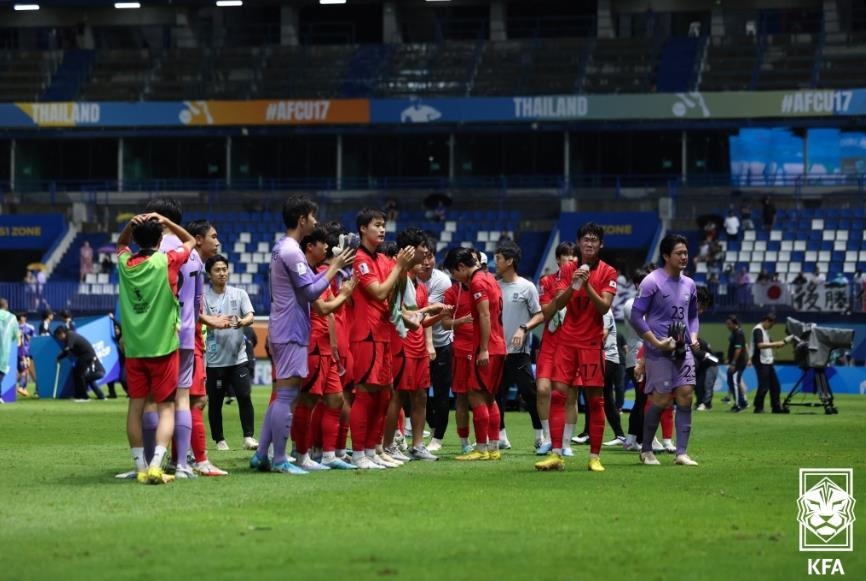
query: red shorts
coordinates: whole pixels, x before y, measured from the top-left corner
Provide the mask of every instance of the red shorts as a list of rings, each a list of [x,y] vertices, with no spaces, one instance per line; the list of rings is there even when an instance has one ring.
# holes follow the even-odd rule
[[[354,360],[352,374],[355,385],[368,385],[387,386],[393,383],[392,360],[390,342],[377,342],[370,340],[365,340],[351,343],[351,349]]]
[[[455,351],[453,358],[453,374],[451,391],[456,394],[459,393],[466,393],[469,391],[470,377],[474,372],[474,358],[472,354],[467,352],[462,352]]]
[[[602,349],[566,349],[560,348],[557,352],[556,361],[552,381],[575,387],[592,387],[603,388],[605,383],[604,376],[605,364],[604,353]]]
[[[179,355],[177,350],[167,355],[161,357],[147,358],[126,358],[127,383],[130,397],[140,399],[151,395],[155,402],[161,403],[171,399],[174,395],[177,386],[179,367]]]
[[[428,355],[424,357],[410,357],[404,358],[404,362],[402,372],[395,375],[395,382],[397,390],[408,391],[414,391],[429,388],[431,384],[430,377],[430,360]]]
[[[541,348],[538,354],[536,362],[536,379],[546,379],[550,380],[554,375],[556,363],[556,350],[555,345],[552,344],[546,348],[544,342],[542,342]]]
[[[309,375],[303,380],[300,391],[320,396],[324,394],[342,393],[342,385],[340,381],[340,377],[337,372],[337,367],[332,358],[329,346],[326,353],[323,353],[323,348],[319,346],[313,346],[308,358]]]
[[[477,364],[477,358],[474,362],[473,370],[470,374],[469,389],[483,391],[492,394],[496,394],[499,389],[503,375],[505,359],[506,355],[489,355],[489,360],[487,366],[481,366]]]
[[[206,370],[204,362],[204,357],[199,353],[195,353],[192,382],[190,389],[190,397],[206,396]]]

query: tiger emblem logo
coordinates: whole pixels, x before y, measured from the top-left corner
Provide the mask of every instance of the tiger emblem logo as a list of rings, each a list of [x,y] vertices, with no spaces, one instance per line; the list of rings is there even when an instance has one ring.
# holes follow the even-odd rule
[[[801,495],[798,500],[798,520],[804,528],[812,533],[825,544],[850,527],[855,520],[854,510],[855,500],[849,493],[829,478],[825,477]]]

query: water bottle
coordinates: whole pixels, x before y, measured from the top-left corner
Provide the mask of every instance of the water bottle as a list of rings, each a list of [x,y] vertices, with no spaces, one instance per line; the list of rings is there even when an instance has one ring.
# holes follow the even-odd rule
[[[581,279],[577,279],[579,280],[573,282],[572,285],[573,290],[577,291],[581,289],[582,287],[583,282]],[[584,264],[580,266],[580,270],[582,270],[589,271],[590,269],[589,265],[585,264]]]

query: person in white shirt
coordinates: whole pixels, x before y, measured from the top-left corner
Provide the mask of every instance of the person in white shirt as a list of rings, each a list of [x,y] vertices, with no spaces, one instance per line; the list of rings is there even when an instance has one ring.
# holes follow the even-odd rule
[[[734,210],[730,210],[724,222],[724,226],[728,241],[733,241],[737,240],[739,234],[740,222],[739,218],[735,214]]]
[[[769,390],[772,413],[788,413],[787,409],[780,406],[780,384],[774,366],[774,355],[773,350],[785,346],[785,341],[772,341],[768,331],[775,325],[776,319],[774,313],[767,313],[752,331],[752,361],[758,380],[758,387],[754,400],[754,413],[763,413],[765,395]]]

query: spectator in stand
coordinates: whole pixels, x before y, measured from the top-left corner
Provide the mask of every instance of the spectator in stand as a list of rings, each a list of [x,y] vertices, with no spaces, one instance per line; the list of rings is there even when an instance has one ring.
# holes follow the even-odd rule
[[[766,230],[772,229],[775,221],[776,213],[776,208],[771,199],[770,196],[765,196],[762,201],[762,219],[763,225]]]
[[[743,201],[741,205],[740,213],[741,221],[741,226],[743,230],[753,230],[755,226],[752,216],[752,212],[751,207],[748,201]]]
[[[791,282],[791,284],[796,285],[794,286],[799,286],[803,285],[807,283],[807,280],[804,275],[803,272],[799,272]]]
[[[821,271],[819,267],[816,266],[815,269],[812,280],[812,282],[818,285],[826,283],[826,278],[825,274]]]
[[[738,239],[740,226],[740,219],[736,216],[735,212],[732,208],[728,213],[728,215],[724,222],[724,226],[728,241],[734,241]]]
[[[47,309],[42,312],[42,319],[38,331],[38,336],[51,335],[51,331],[50,326],[54,316],[53,312],[49,309]]]
[[[85,240],[80,249],[80,282],[85,282],[86,276],[89,274],[93,273],[93,249],[90,244],[89,241]]]
[[[386,222],[395,222],[398,220],[399,214],[398,204],[396,198],[388,198],[385,203],[384,209],[383,209],[386,215]]]

